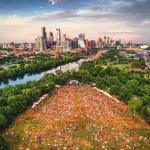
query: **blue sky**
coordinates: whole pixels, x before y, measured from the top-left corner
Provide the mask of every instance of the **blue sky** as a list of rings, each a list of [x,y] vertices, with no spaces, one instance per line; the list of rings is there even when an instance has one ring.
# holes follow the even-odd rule
[[[0,1],[0,43],[4,43],[13,41],[16,42],[34,42],[36,37],[41,36],[41,27],[45,25],[47,32],[52,31],[55,36],[56,28],[60,28],[62,32],[68,34],[72,38],[78,36],[78,34],[83,32],[86,34],[86,38],[95,40],[106,35],[111,37],[112,39],[117,40],[121,38],[124,43],[130,41],[131,38],[135,39],[135,43],[150,43],[150,37],[149,39],[150,31],[150,0],[28,0],[24,1],[20,0],[15,0],[11,1],[9,0]]]

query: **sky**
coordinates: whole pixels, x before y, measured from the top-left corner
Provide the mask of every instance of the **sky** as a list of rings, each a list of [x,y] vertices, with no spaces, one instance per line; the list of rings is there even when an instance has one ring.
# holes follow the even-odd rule
[[[101,37],[108,36],[115,40],[123,39],[122,40],[123,43],[127,43],[132,39],[134,39],[135,43],[146,44],[150,44],[150,0],[24,0],[26,1],[18,0],[0,0],[0,43],[6,43],[13,42],[17,43],[24,42],[34,42],[36,37],[42,36],[41,29],[44,25],[46,28],[47,33],[51,31],[56,35],[56,28],[60,28],[62,33],[65,33],[71,38],[77,37],[79,33],[85,33],[87,39],[96,40]]]

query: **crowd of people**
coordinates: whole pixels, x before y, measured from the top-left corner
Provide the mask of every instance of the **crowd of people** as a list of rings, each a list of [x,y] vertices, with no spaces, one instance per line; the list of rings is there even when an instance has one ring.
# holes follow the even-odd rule
[[[146,126],[144,131],[141,136],[139,133],[145,126],[141,124],[138,121],[134,120],[132,116],[126,112],[124,104],[116,102],[113,98],[109,97],[103,93],[87,85],[67,85],[56,88],[58,89],[56,90],[33,109],[30,109],[18,118],[10,129],[4,134],[4,138],[12,145],[12,150],[14,147],[23,150],[42,149],[42,148],[46,149],[59,150],[67,149],[71,150],[78,149],[89,149],[98,150],[102,149],[106,150],[111,149],[120,149],[124,150],[129,149],[143,149],[147,149],[150,144],[150,139],[148,135],[149,128]]]

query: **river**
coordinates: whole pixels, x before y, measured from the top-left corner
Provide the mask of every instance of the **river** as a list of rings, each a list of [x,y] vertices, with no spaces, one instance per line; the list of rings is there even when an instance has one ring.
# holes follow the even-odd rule
[[[61,67],[61,71],[66,72],[68,70],[72,71],[71,70],[73,69],[78,70],[81,65],[84,61],[82,58],[81,60],[80,60],[77,62],[69,63],[65,65],[57,67],[57,68],[46,71],[40,72],[42,73],[32,74],[27,74],[21,78],[20,77],[16,79],[10,79],[6,81],[1,83],[0,86],[0,88],[3,88],[8,85],[12,85],[14,86],[18,84],[24,84],[28,81],[33,81],[33,80],[37,81],[38,80],[44,76],[44,74],[49,73],[54,73],[54,75],[56,70],[60,70]]]

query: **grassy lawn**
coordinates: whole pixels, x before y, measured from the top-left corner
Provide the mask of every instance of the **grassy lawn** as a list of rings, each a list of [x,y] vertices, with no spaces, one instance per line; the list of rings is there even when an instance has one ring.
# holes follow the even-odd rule
[[[68,85],[62,87],[58,89],[40,104],[34,110],[30,108],[25,112],[19,116],[16,120],[3,134],[4,138],[10,145],[11,149],[16,150],[21,149],[26,150],[27,148],[31,149],[46,150],[56,148],[61,150],[66,149],[72,150],[76,149],[80,149],[91,150],[89,149],[97,150],[106,149],[110,150],[117,149],[126,149],[149,150],[150,146],[149,140],[150,134],[150,128],[143,120],[132,115],[128,112],[127,107],[124,103],[118,103],[112,99],[108,97],[102,93],[87,85]]]

